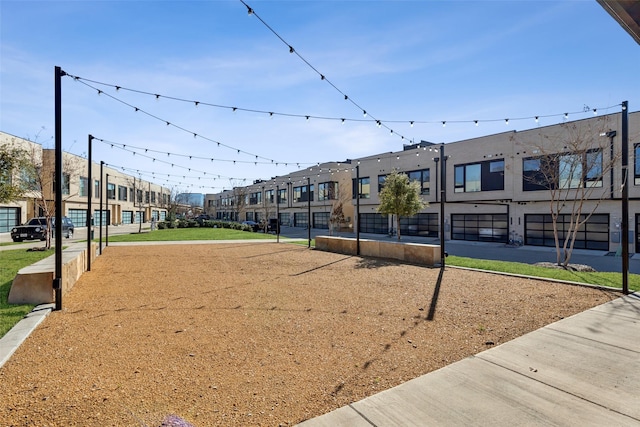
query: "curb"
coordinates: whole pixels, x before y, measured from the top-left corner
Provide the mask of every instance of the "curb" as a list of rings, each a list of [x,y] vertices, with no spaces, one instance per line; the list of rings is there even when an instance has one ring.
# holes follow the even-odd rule
[[[44,319],[49,315],[55,306],[54,304],[42,304],[37,306],[6,333],[0,340],[0,368],[6,363],[18,348]]]

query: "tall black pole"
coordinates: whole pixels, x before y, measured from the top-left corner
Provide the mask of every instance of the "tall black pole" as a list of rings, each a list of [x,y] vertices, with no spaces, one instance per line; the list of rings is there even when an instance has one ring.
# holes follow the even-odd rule
[[[62,231],[63,227],[62,214],[62,190],[63,186],[62,155],[62,132],[61,128],[62,124],[61,115],[61,77],[66,74],[60,67],[56,66],[54,70],[54,103],[55,125],[55,206],[55,222],[57,226],[55,228],[55,277],[53,283],[53,287],[55,295],[55,310],[62,310]]]
[[[445,268],[445,213],[446,191],[446,173],[445,162],[446,158],[444,154],[444,143],[440,148],[440,170],[441,174],[440,183],[440,233],[441,259],[441,268]]]
[[[109,197],[108,189],[109,187],[109,175],[107,172],[106,176],[106,180],[105,185],[107,194],[106,195],[107,220],[105,226],[105,246],[108,246],[108,229],[110,221],[110,217],[109,202],[108,203]]]
[[[99,254],[102,255],[102,237],[103,217],[104,219],[103,212],[103,171],[104,161],[100,161],[100,173],[99,192],[100,218],[99,241]]]
[[[276,228],[277,243],[279,243],[280,227],[279,206],[280,200],[279,191],[279,187],[280,186],[276,185],[276,199],[275,197],[276,205],[276,219],[277,223]]]
[[[91,233],[92,227],[92,185],[93,187],[92,178],[92,144],[93,136],[89,134],[88,137],[88,158],[87,199],[87,212],[86,216],[87,236],[87,271],[91,271],[91,260],[92,256],[91,252],[92,242],[92,237]]]
[[[310,177],[308,177],[307,180],[307,192],[308,204],[307,208],[308,218],[308,248],[310,248],[311,244],[311,192],[310,181]]]
[[[628,284],[629,256],[629,200],[628,161],[628,101],[624,101],[622,104],[621,142],[622,156],[622,223],[622,287],[624,295],[629,293]]]
[[[360,186],[359,165],[356,165],[356,212],[355,216],[356,218],[356,255],[360,256],[360,196],[361,190]]]

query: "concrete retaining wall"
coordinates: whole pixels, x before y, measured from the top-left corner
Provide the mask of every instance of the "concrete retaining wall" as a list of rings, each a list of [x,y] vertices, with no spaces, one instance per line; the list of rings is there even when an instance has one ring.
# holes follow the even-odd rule
[[[53,282],[55,274],[55,254],[20,270],[14,279],[8,297],[8,304],[43,304],[55,302],[55,293],[53,289]],[[63,250],[62,293],[63,295],[71,289],[79,278],[86,270],[87,243],[77,243]],[[92,243],[92,263],[96,258],[97,243]]]
[[[411,263],[429,266],[433,266],[440,262],[441,254],[439,245],[411,243],[378,241],[374,240],[360,239],[360,255],[369,257],[386,258],[395,259]],[[352,238],[348,238],[328,236],[317,236],[315,239],[315,245],[316,249],[326,251],[352,255],[356,255],[357,249],[357,240]]]

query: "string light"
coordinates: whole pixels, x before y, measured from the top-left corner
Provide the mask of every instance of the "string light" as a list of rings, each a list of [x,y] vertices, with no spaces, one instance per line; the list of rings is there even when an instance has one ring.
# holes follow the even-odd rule
[[[140,111],[144,114],[159,121],[163,122],[168,126],[172,126],[180,130],[210,142],[216,143],[218,147],[222,146],[229,149],[237,150],[237,152],[253,156],[256,154],[245,152],[236,148],[203,136],[185,128],[177,125],[132,105],[114,96],[105,93],[109,98],[129,107],[134,108],[136,112]],[[85,79],[69,75],[73,80],[93,89],[97,89],[84,81]],[[265,160],[273,160],[263,157],[259,157]],[[153,94],[153,96],[162,96],[158,94]]]
[[[186,99],[133,89],[127,88],[120,85],[116,85],[100,82],[69,74],[65,74],[79,82],[89,82],[105,86],[112,87],[117,91],[123,90],[145,95],[155,96],[157,95],[164,99],[192,103],[196,105],[213,107],[216,108],[229,109],[234,112],[241,111],[250,113],[267,114],[271,116],[294,117],[299,117],[308,120],[334,120],[343,123],[347,121],[352,122],[359,122],[372,120],[369,116],[366,110],[362,110],[364,118],[360,119],[340,117],[320,116],[309,114],[301,114],[242,108]],[[386,123],[408,123],[412,128],[416,124],[472,123],[476,124],[500,121],[506,119],[488,119],[454,120],[437,121],[431,120],[397,120],[375,119],[375,124],[379,121],[382,127]],[[596,108],[572,112],[530,116],[514,118],[510,118],[509,121],[520,121],[534,119],[560,117],[568,118],[569,114],[579,114],[588,111],[592,111],[594,115],[597,115],[599,109],[603,109],[608,110],[619,105],[615,105],[602,108]],[[87,86],[99,91],[100,94],[106,94],[105,92],[85,83]],[[137,111],[141,110],[137,107],[133,107]],[[346,99],[350,99],[345,95]]]

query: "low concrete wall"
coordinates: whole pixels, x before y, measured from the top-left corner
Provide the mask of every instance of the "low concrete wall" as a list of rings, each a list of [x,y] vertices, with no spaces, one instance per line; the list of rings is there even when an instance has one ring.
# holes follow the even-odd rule
[[[360,239],[360,256],[395,259],[411,263],[429,266],[433,266],[440,262],[441,255],[440,246],[436,245],[412,243],[394,242]],[[315,239],[316,249],[326,251],[352,255],[356,255],[357,249],[357,240],[352,238],[348,238],[328,236],[317,236]]]
[[[53,289],[53,282],[55,274],[55,254],[20,270],[14,279],[8,297],[8,304],[43,304],[55,302],[55,293]],[[86,243],[76,243],[63,251],[62,291],[63,295],[71,289],[79,278],[86,270]],[[92,243],[92,263],[96,258],[97,243]]]

